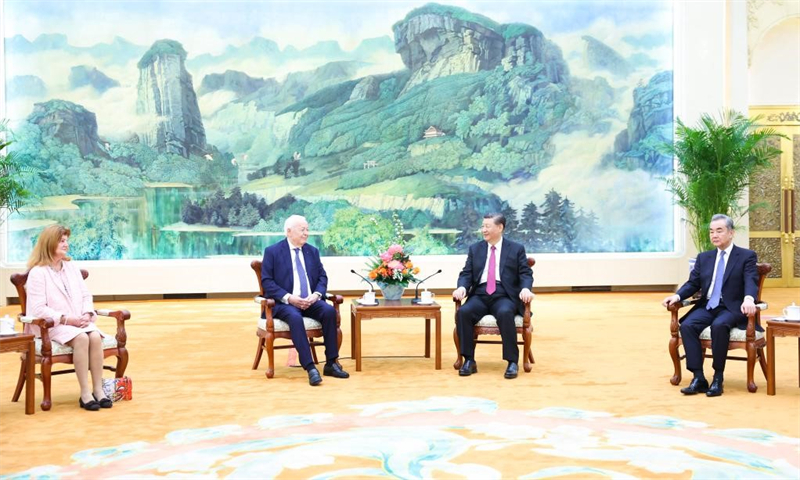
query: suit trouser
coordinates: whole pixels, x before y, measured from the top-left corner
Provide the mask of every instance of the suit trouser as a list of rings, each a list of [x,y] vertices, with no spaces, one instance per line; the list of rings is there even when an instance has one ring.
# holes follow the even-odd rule
[[[519,352],[516,329],[514,319],[517,312],[517,302],[508,296],[503,288],[501,283],[497,283],[496,291],[492,295],[488,295],[484,284],[480,284],[458,311],[457,320],[457,329],[460,341],[461,352],[465,359],[473,359],[475,350],[474,335],[474,326],[484,315],[491,314],[496,318],[502,340],[503,350],[503,359],[510,362],[518,363]]]
[[[703,351],[699,337],[702,332],[706,327],[711,326],[711,334],[713,365],[715,373],[722,374],[725,368],[730,336],[730,330],[739,324],[745,316],[741,313],[737,314],[726,309],[722,304],[711,310],[707,310],[702,305],[690,312],[683,320],[680,326],[681,337],[686,355],[686,366],[689,371],[694,372],[703,370]]]
[[[307,371],[313,364],[313,358],[310,351],[310,347],[303,320],[303,316],[318,320],[322,325],[326,359],[329,362],[338,358],[338,335],[336,323],[336,310],[325,301],[321,300],[316,302],[304,311],[290,304],[277,303],[273,309],[273,318],[278,318],[288,323],[293,343],[298,353],[300,363]]]

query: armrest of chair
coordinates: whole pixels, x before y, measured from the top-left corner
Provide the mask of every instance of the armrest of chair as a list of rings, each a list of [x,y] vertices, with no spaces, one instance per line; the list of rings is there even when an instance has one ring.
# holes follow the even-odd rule
[[[95,311],[98,316],[108,317],[116,319],[117,331],[115,337],[117,341],[117,348],[124,348],[126,344],[127,338],[125,327],[125,321],[131,319],[130,311],[122,309],[118,310],[100,309]]]
[[[326,300],[328,300],[332,302],[335,308],[338,308],[338,305],[341,305],[344,301],[344,297],[341,295],[335,295],[330,293],[326,293]]]
[[[765,302],[757,302],[756,305],[756,311],[753,315],[748,315],[748,321],[746,329],[746,338],[749,343],[755,340],[756,326],[760,326],[760,313],[768,308],[768,304]]]
[[[263,307],[271,309],[275,304],[275,300],[273,299],[268,299],[264,297],[259,296],[255,296],[254,298],[254,302],[261,305]]]
[[[42,357],[48,357],[52,356],[52,351],[51,342],[49,338],[49,328],[55,327],[55,321],[51,319],[46,319],[29,316],[25,316],[19,313],[18,320],[24,324],[35,325],[39,327],[40,331],[40,336],[42,341],[41,346],[41,353]]]
[[[671,312],[671,316],[670,327],[671,336],[676,338],[678,337],[679,325],[678,313],[681,308],[692,305],[696,304],[699,300],[694,298],[689,298],[673,304],[667,307],[667,310]]]

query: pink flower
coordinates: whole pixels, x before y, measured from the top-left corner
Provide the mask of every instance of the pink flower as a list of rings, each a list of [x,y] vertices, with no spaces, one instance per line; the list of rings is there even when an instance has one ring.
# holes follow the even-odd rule
[[[389,247],[387,251],[388,254],[393,255],[397,253],[401,253],[403,252],[403,248],[401,245],[395,244]]]
[[[381,260],[386,263],[388,263],[392,258],[392,254],[391,254],[387,251],[380,255]]]
[[[405,267],[403,263],[397,260],[394,260],[388,263],[388,267],[393,270],[401,270]]]

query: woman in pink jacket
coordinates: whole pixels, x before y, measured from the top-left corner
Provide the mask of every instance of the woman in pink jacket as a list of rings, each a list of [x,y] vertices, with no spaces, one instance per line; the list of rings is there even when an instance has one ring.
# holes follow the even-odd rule
[[[96,317],[92,297],[87,288],[80,271],[68,257],[70,229],[60,225],[52,225],[45,228],[40,235],[28,262],[29,273],[27,283],[27,315],[39,318],[52,319],[56,325],[49,330],[50,340],[72,347],[74,366],[81,391],[79,405],[86,410],[96,411],[102,408],[111,408],[114,403],[104,395],[102,375],[104,361],[102,342],[103,334],[95,324]],[[26,325],[26,332],[40,336],[40,328],[34,325]],[[92,383],[87,379],[91,371]]]

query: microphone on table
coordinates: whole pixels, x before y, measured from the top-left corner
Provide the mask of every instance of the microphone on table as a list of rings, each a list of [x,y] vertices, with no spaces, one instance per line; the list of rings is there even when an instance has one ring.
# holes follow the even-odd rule
[[[372,283],[365,277],[356,272],[354,269],[350,269],[352,270],[350,272],[358,276],[364,281],[369,284],[371,293],[372,292],[374,292],[374,287]]]
[[[442,269],[439,269],[439,270],[420,281],[416,284],[415,292],[415,296],[412,300],[412,304],[417,304],[420,300],[418,292],[419,285],[420,285],[426,281],[430,278],[440,273],[442,273]]]

